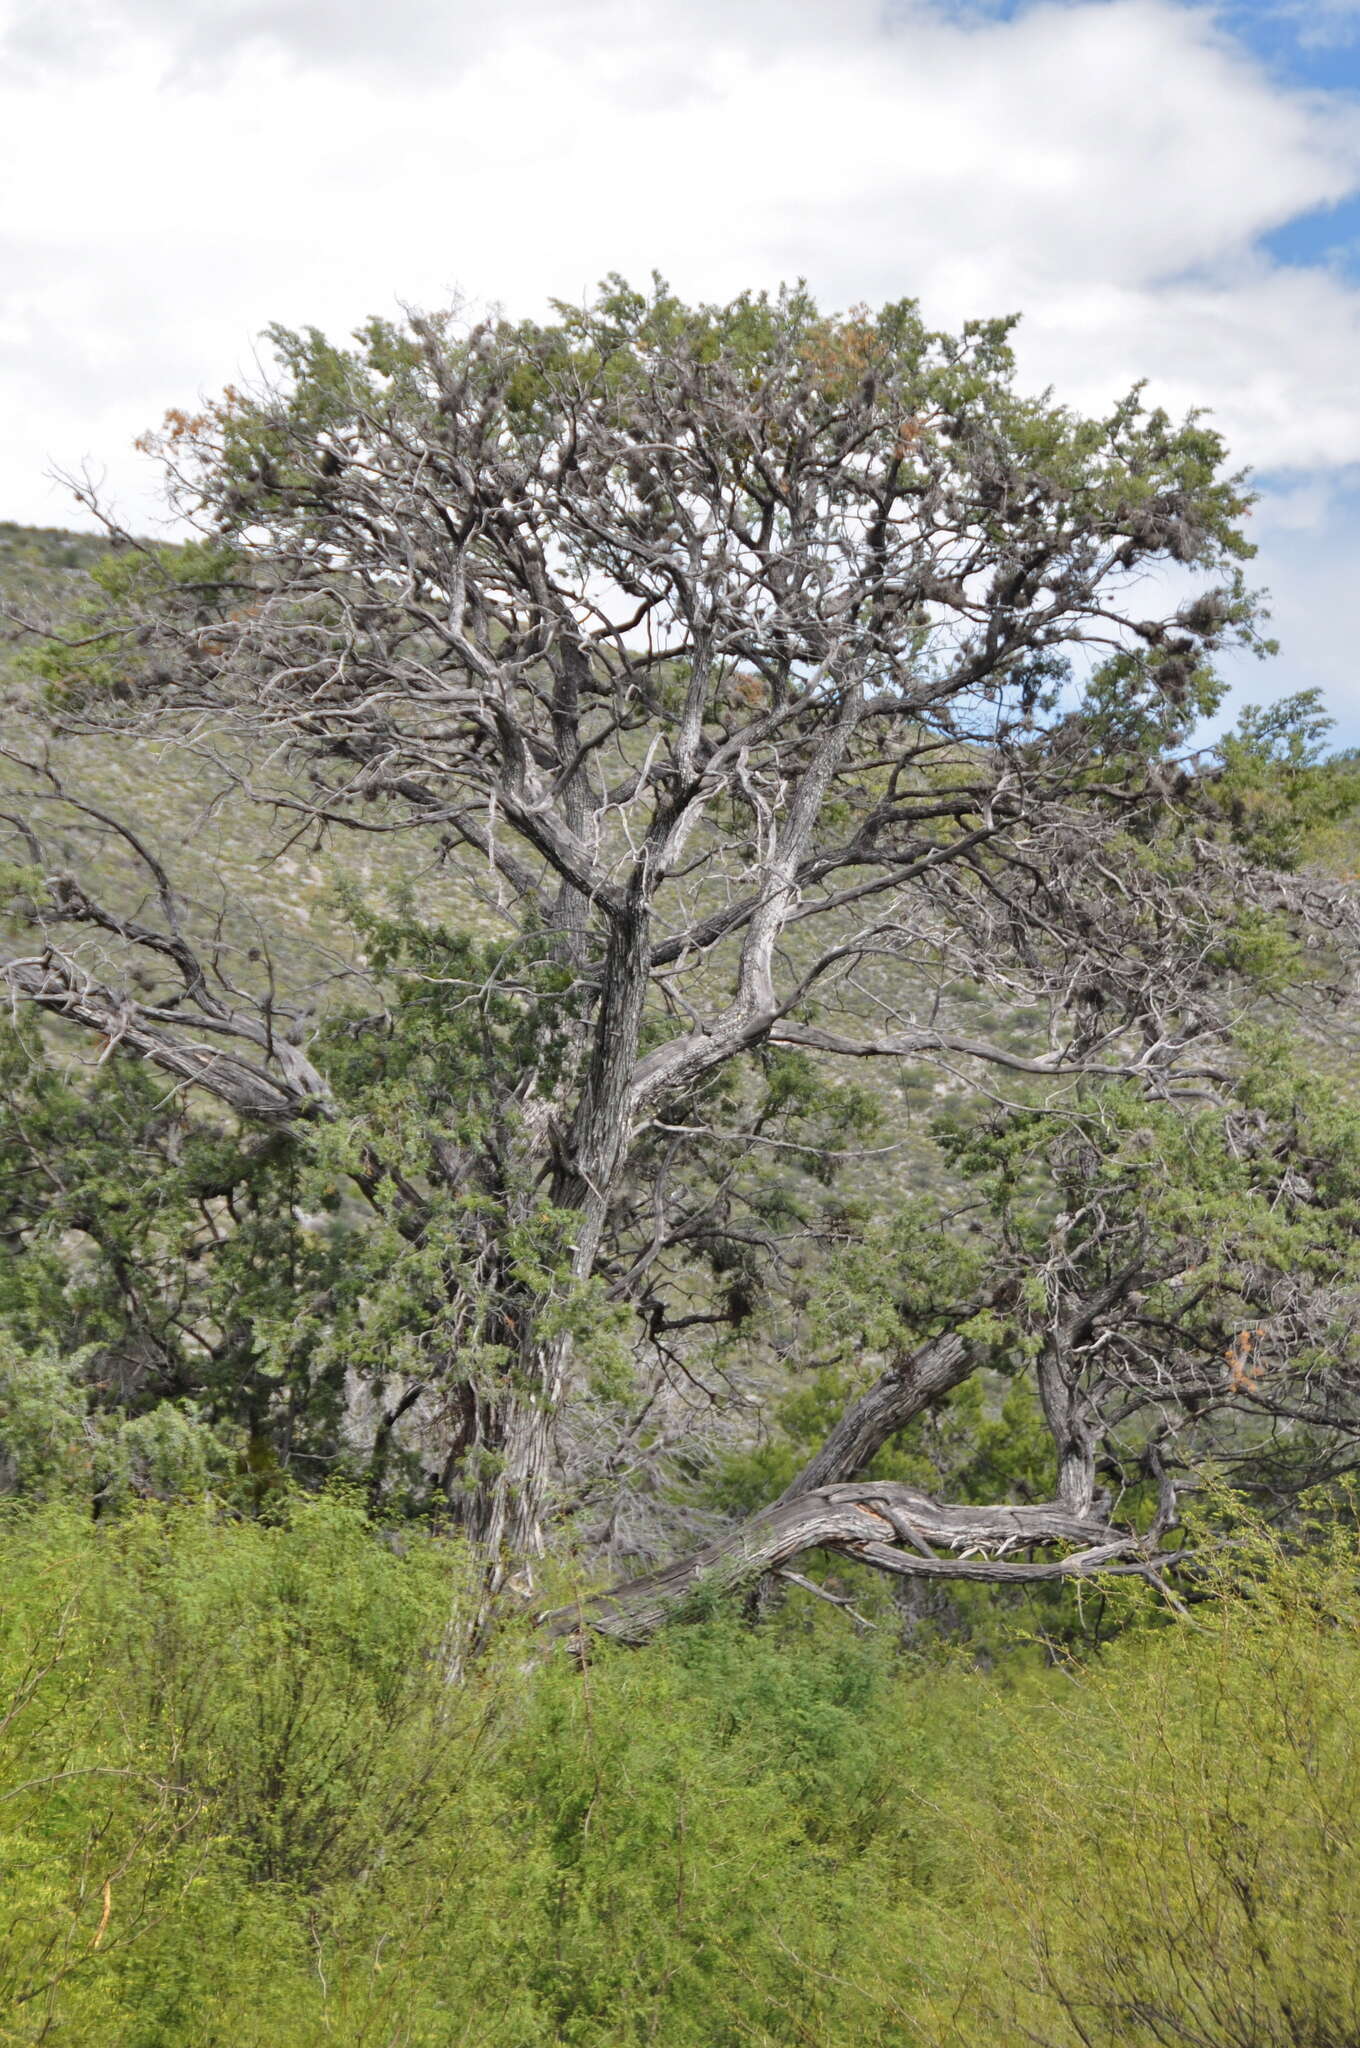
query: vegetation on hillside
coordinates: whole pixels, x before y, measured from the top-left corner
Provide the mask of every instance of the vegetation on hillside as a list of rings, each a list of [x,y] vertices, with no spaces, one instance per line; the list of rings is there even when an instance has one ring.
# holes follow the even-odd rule
[[[0,2040],[240,2043],[1053,2043],[1338,2048],[1354,2038],[1354,1472],[1360,1436],[1360,1118],[1353,1083],[1360,763],[1333,753],[1314,697],[1284,697],[1205,746],[1225,645],[1269,652],[1240,524],[1250,496],[1212,432],[1127,401],[1096,422],[1017,389],[1005,322],[933,334],[910,303],[831,319],[800,293],[695,308],[615,282],[548,324],[373,323],[342,350],[315,333],[274,335],[279,373],[148,440],[191,537],[173,546],[0,529],[5,704],[0,1056],[1,1855],[14,1879],[0,1919]]]
[[[1025,2041],[1121,2048],[1210,2041],[1238,2048],[1340,2048],[1360,2025],[1354,1699],[1360,1663],[1355,1531],[1335,1521],[1304,1558],[1250,1532],[1189,1623],[1131,1610],[1118,1643],[1093,1664],[1046,1669],[1019,1645],[992,1677],[943,1654],[902,1656],[884,1633],[858,1641],[827,1608],[785,1610],[756,1633],[717,1615],[675,1630],[644,1657],[607,1649],[583,1671],[510,1631],[457,1689],[446,1685],[438,1652],[459,1582],[446,1549],[416,1535],[385,1546],[354,1504],[322,1496],[264,1520],[146,1507],[109,1523],[60,1509],[7,1517],[0,1538],[7,1594],[0,1648],[0,1830],[7,1877],[0,1931],[0,2005],[7,2040],[179,2048],[445,2048],[454,2041],[491,2047],[857,2048],[885,2038],[942,2048]]]

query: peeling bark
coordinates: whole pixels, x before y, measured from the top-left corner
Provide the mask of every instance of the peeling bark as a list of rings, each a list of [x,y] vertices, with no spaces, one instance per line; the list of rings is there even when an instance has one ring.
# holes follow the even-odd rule
[[[809,1552],[830,1549],[875,1568],[902,1576],[964,1579],[997,1584],[1022,1584],[1122,1569],[1146,1572],[1157,1560],[1140,1557],[1137,1540],[1096,1519],[1073,1516],[1060,1502],[1014,1507],[943,1505],[907,1486],[887,1481],[822,1487],[766,1508],[726,1537],[669,1566],[542,1616],[542,1625],[554,1639],[595,1633],[633,1644],[645,1643],[666,1623],[704,1603],[737,1595]],[[1082,1546],[1074,1553],[1053,1561],[1016,1560],[1013,1552],[1058,1544]]]

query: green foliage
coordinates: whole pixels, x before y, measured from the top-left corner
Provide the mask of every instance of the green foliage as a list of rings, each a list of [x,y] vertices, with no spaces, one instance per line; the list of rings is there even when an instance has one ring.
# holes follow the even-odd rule
[[[1124,1082],[1089,1087],[1083,1104],[1060,1122],[1030,1111],[941,1119],[940,1136],[957,1166],[974,1178],[1018,1245],[1036,1250],[1048,1243],[1060,1211],[1076,1213],[1098,1192],[1101,1230],[1108,1234],[1112,1217],[1126,1221],[1160,1249],[1145,1258],[1168,1304],[1186,1284],[1227,1289],[1242,1303],[1264,1265],[1282,1274],[1341,1281],[1355,1273],[1354,1221],[1360,1190],[1360,1125],[1347,1089],[1310,1071],[1294,1045],[1277,1032],[1244,1032],[1229,1108],[1157,1103]],[[1205,1311],[1221,1318],[1225,1304],[1209,1292]],[[1079,1257],[1080,1235],[1066,1234],[1066,1249]]]
[[[7,1024],[0,1028],[0,1450],[11,1486],[42,1492],[76,1490],[109,1507],[137,1494],[193,1493],[244,1460],[250,1440],[268,1438],[289,1457],[334,1462],[343,1365],[316,1355],[313,1308],[347,1269],[348,1224],[337,1216],[317,1225],[302,1205],[307,1156],[288,1135],[243,1136],[221,1115],[165,1090],[146,1067],[113,1060],[85,1070],[64,1063],[42,1035]]]
[[[1360,763],[1353,754],[1324,757],[1323,742],[1333,722],[1322,710],[1319,691],[1310,689],[1265,707],[1245,706],[1235,732],[1224,737],[1217,748],[1223,767],[1212,783],[1214,798],[1227,822],[1232,839],[1262,865],[1291,868],[1327,845],[1331,834],[1360,807]]]
[[[211,1426],[192,1406],[163,1400],[131,1413],[92,1409],[89,1400],[89,1353],[65,1359],[44,1351],[21,1351],[10,1334],[0,1329],[0,1473],[5,1491],[40,1500],[85,1495],[101,1510],[119,1508],[136,1498],[191,1499],[229,1475],[240,1451],[225,1428]]]
[[[448,1789],[435,1761],[476,1722],[477,1704],[431,1683],[431,1663],[457,1584],[457,1559],[411,1544],[400,1560],[374,1540],[361,1515],[342,1501],[295,1502],[284,1521],[227,1525],[209,1508],[143,1514],[93,1526],[62,1510],[35,1519],[11,1510],[1,1526],[8,1591],[0,1648],[8,1712],[0,1730],[0,1824],[7,1832],[7,1908],[0,1926],[0,2005],[17,2041],[103,2037],[148,2044],[280,2040],[308,1971],[308,1900],[325,1884],[354,1880],[402,1854],[433,1822]]]
[[[1153,2044],[1208,2042],[1251,2048],[1342,2048],[1360,2028],[1360,1966],[1352,1933],[1360,1896],[1360,1753],[1355,1744],[1354,1701],[1360,1668],[1355,1529],[1331,1525],[1312,1550],[1290,1557],[1258,1533],[1239,1531],[1237,1551],[1213,1571],[1191,1626],[1125,1638],[1063,1698],[993,1714],[983,1736],[994,1762],[984,1838],[971,1794],[941,1807],[940,1826],[958,1830],[972,1868],[954,1911],[973,1939],[945,1965],[922,2037],[934,2044],[1037,2038],[1060,2048],[1153,2048]]]
[[[328,1292],[324,1323],[312,1328],[315,1355],[324,1367],[376,1375],[417,1374],[447,1387],[453,1374],[488,1397],[517,1367],[520,1334],[532,1327],[540,1341],[570,1332],[589,1383],[608,1396],[624,1390],[623,1311],[607,1301],[602,1287],[573,1277],[572,1252],[578,1217],[549,1200],[523,1132],[523,1101],[531,1089],[550,1098],[580,1047],[581,994],[547,937],[531,931],[516,945],[489,943],[418,918],[406,902],[379,916],[347,892],[348,910],[371,967],[390,995],[380,1016],[340,1014],[327,1022],[317,1048],[343,1115],[329,1127],[310,1133],[301,1199],[326,1205],[347,1178],[364,1179],[367,1150],[380,1132],[385,1174],[369,1192],[378,1220],[347,1241],[345,1266]],[[421,1187],[423,1208],[419,1231],[408,1228],[410,1188]],[[434,1170],[433,1153],[459,1162],[460,1171]]]
[[[992,1673],[894,1654],[885,1632],[862,1639],[798,1595],[758,1632],[721,1617],[678,1628],[645,1656],[605,1649],[586,1670],[511,1629],[463,1684],[448,1686],[439,1649],[464,1584],[458,1550],[423,1539],[385,1542],[356,1505],[339,1497],[293,1502],[269,1524],[235,1522],[208,1508],[151,1509],[95,1526],[60,1508],[0,1520],[6,1603],[0,1631],[0,1823],[7,1877],[0,1931],[0,2006],[10,2041],[128,2042],[139,2048],[441,2048],[456,2040],[502,2048],[642,2048],[856,2048],[882,2038],[965,2048],[1021,2039],[1108,2048],[1200,2041],[1280,2048],[1332,2048],[1355,2037],[1360,1995],[1351,1929],[1360,1900],[1353,1700],[1360,1669],[1357,1535],[1345,1512],[1330,1514],[1309,1549],[1291,1556],[1245,1523],[1185,1623],[1126,1596],[1129,1624],[1112,1650],[1061,1672],[1011,1655]]]

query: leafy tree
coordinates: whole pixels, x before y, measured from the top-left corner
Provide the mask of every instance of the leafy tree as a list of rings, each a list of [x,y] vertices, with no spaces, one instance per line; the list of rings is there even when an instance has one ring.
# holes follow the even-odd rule
[[[1176,424],[1133,394],[1098,421],[1019,391],[1004,321],[933,334],[910,302],[832,319],[800,292],[698,308],[618,283],[547,325],[421,318],[364,328],[352,348],[278,331],[276,384],[170,420],[152,446],[199,541],[177,552],[124,545],[86,625],[36,658],[61,721],[138,746],[177,744],[200,762],[214,801],[318,844],[348,833],[418,848],[404,905],[354,910],[366,959],[350,993],[261,947],[239,902],[197,907],[144,836],[36,761],[14,828],[12,999],[297,1147],[328,1200],[372,1211],[322,1311],[293,1303],[302,1347],[324,1375],[354,1365],[385,1393],[379,1435],[421,1403],[440,1490],[500,1586],[571,1512],[586,1535],[620,1473],[655,1458],[701,1337],[713,1355],[792,1289],[787,1244],[860,1232],[833,1181],[876,1113],[856,1073],[929,1072],[1001,1106],[957,1137],[958,1165],[991,1191],[960,1236],[967,1281],[905,1302],[890,1342],[778,1501],[743,1528],[589,1609],[595,1627],[645,1637],[676,1608],[831,1546],[893,1575],[1015,1582],[1152,1568],[1176,1514],[1172,1447],[1205,1411],[1250,1402],[1298,1427],[1350,1430],[1349,1309],[1352,1253],[1319,1218],[1329,1174],[1349,1190],[1350,1158],[1277,1091],[1249,1098],[1230,1037],[1254,1007],[1339,982],[1355,919],[1345,893],[1265,864],[1297,849],[1291,826],[1233,798],[1283,743],[1298,799],[1311,798],[1312,705],[1254,724],[1212,770],[1195,769],[1188,735],[1218,700],[1214,650],[1264,644],[1243,575],[1245,490],[1200,418]],[[955,1502],[863,1472],[889,1438],[981,1369],[1031,1375],[1053,1448],[1050,1497]],[[1027,1023],[978,1031],[979,990]]]

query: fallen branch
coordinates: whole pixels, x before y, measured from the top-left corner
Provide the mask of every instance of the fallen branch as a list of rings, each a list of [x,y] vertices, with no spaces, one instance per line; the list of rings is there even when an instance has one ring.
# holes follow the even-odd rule
[[[707,1603],[742,1593],[766,1574],[784,1574],[799,1556],[828,1549],[893,1575],[1019,1584],[1110,1574],[1145,1576],[1176,1561],[1171,1555],[1146,1556],[1140,1537],[1073,1514],[1059,1502],[1020,1506],[946,1505],[899,1483],[879,1481],[821,1487],[764,1509],[728,1536],[668,1566],[541,1616],[541,1623],[553,1638],[582,1637],[587,1631],[637,1645],[647,1641],[668,1622]],[[1013,1552],[1060,1545],[1081,1546],[1055,1559],[1015,1559]]]

